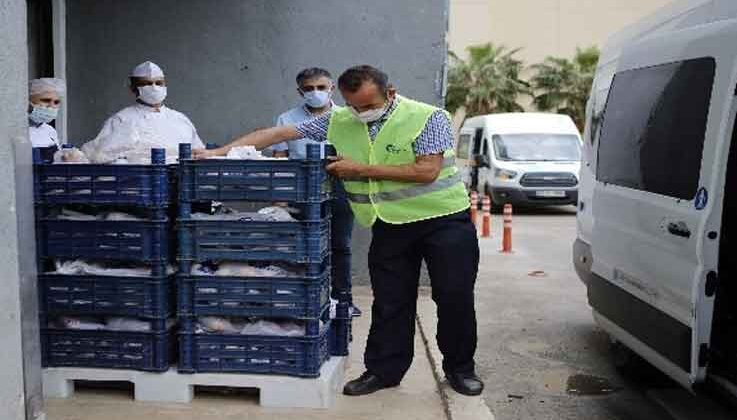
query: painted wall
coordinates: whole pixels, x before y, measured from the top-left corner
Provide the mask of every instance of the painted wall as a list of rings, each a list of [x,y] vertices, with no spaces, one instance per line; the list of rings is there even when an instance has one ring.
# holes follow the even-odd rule
[[[162,0],[154,2],[143,0],[76,0],[67,3],[67,76],[69,83],[69,138],[76,143],[93,138],[106,117],[133,100],[126,88],[127,74],[135,64],[147,60],[159,63],[167,74],[171,106],[190,116],[204,141],[222,143],[243,132],[272,125],[278,113],[294,105],[297,100],[294,78],[299,70],[308,66],[323,66],[337,75],[348,66],[366,63],[378,65],[388,72],[402,93],[428,102],[441,103],[443,67],[446,59],[447,0],[416,0],[408,1],[378,0],[367,3],[336,0],[218,0]]]
[[[128,73],[135,64],[147,60],[159,63],[167,74],[170,106],[185,113],[191,118],[205,142],[223,143],[242,133],[273,125],[277,115],[298,103],[294,78],[301,68],[316,66],[328,68],[336,77],[347,67],[358,64],[377,65],[387,72],[402,95],[441,105],[444,94],[444,73],[447,54],[448,0],[375,0],[371,2],[331,0],[161,0],[154,2],[143,0],[76,0],[67,2],[67,18],[68,140],[77,144],[92,139],[108,116],[134,100],[126,87]],[[367,283],[366,258],[370,232],[356,228],[353,241],[354,272],[358,282]]]

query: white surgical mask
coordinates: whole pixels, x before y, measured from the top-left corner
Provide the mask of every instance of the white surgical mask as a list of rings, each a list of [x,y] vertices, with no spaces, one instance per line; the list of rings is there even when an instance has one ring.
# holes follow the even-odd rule
[[[32,105],[32,110],[29,116],[30,121],[38,125],[52,122],[57,118],[58,114],[58,108],[50,107],[45,107],[37,105]]]
[[[330,91],[323,91],[313,90],[315,91],[304,92],[304,100],[306,105],[312,108],[322,108],[328,105],[330,100]]]
[[[143,86],[138,88],[139,94],[139,99],[145,103],[149,105],[157,105],[162,103],[165,99],[167,95],[167,86],[147,85],[149,86]]]
[[[363,112],[359,112],[351,106],[349,108],[355,118],[364,123],[368,123],[376,121],[380,119],[384,114],[387,110],[389,105],[388,104],[381,108],[369,110]]]

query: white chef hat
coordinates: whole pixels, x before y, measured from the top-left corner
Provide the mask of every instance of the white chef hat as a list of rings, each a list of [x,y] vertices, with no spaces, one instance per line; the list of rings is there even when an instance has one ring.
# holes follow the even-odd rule
[[[151,79],[158,78],[163,78],[165,77],[162,69],[156,64],[150,61],[146,61],[136,66],[131,72],[130,77],[147,78]]]
[[[50,92],[56,93],[60,97],[64,95],[66,88],[64,80],[56,78],[41,78],[37,79],[34,79],[29,82],[29,96],[32,96]]]

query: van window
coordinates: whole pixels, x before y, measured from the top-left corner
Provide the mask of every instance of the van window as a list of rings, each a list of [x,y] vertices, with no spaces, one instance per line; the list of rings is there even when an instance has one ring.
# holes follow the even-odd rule
[[[471,137],[471,135],[467,134],[462,134],[459,136],[457,156],[460,158],[465,159],[469,157]]]
[[[714,80],[716,64],[714,58],[702,58],[623,72],[616,75],[612,85],[602,124],[597,171],[597,177],[599,181],[687,200],[693,199],[698,188],[706,126]]]
[[[578,136],[567,134],[554,134],[536,133],[534,134],[515,134],[493,135],[492,140],[496,158],[502,161],[562,161],[566,162],[581,161],[581,144]]]

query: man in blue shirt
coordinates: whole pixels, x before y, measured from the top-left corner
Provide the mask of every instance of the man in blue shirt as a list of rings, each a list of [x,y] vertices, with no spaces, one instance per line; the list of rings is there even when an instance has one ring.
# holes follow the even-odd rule
[[[350,302],[352,316],[360,316],[360,310],[353,305],[351,290],[351,241],[354,219],[353,214],[348,203],[342,181],[338,180],[336,184],[335,199],[333,204],[332,233],[332,298]],[[334,85],[331,74],[327,70],[320,68],[308,68],[301,71],[296,78],[298,92],[303,99],[302,103],[277,117],[276,126],[295,126],[315,118],[329,115],[335,105],[332,100]],[[271,146],[275,157],[288,157],[292,159],[306,159],[306,144],[322,144],[320,142],[306,138],[302,138]]]

